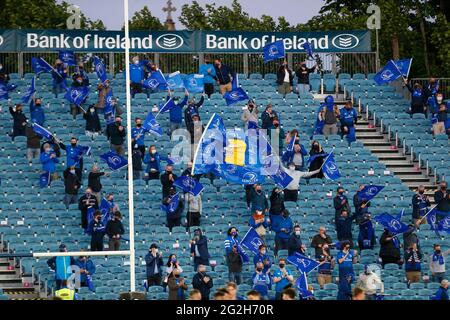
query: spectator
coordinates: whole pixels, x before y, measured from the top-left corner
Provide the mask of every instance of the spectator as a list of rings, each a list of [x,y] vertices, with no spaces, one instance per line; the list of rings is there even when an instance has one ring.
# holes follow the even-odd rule
[[[348,211],[347,212],[347,213],[351,213],[350,205],[347,196],[344,194],[345,190],[342,186],[337,188],[337,193],[333,200],[333,204],[335,209],[335,220],[336,220],[340,217],[340,213],[344,210]]]
[[[199,290],[201,294],[203,302],[209,300],[210,292],[210,291],[213,286],[213,279],[206,273],[206,269],[205,265],[201,264],[199,264],[197,268],[198,272],[194,275],[192,282],[193,288]]]
[[[92,190],[89,186],[86,190],[85,194],[78,200],[78,207],[81,213],[81,222],[83,230],[88,228],[88,221],[87,212],[89,208],[93,208],[94,210],[98,210],[98,204],[97,199],[93,193],[92,194]]]
[[[359,225],[358,244],[360,251],[368,249],[372,250],[375,245],[376,241],[375,231],[371,219],[371,215],[366,213],[363,217],[362,221],[357,225]]]
[[[301,61],[303,62],[299,63],[299,67],[296,73],[298,79],[298,83],[297,90],[299,94],[306,93],[310,92],[310,88],[309,75],[314,72],[317,66],[317,64],[311,68],[307,68],[306,63],[307,62]]]
[[[181,267],[177,258],[176,254],[171,254],[170,256],[169,254],[168,260],[166,264],[166,275],[168,276],[176,269],[178,269],[182,274],[183,270],[182,267]]]
[[[181,226],[181,217],[184,210],[184,204],[181,200],[176,197],[177,193],[174,187],[172,187],[169,192],[169,196],[163,199],[163,203],[167,208],[166,217],[167,221],[166,223],[171,233],[173,227],[177,226]]]
[[[140,150],[138,149],[133,149],[132,154],[132,160],[133,176],[133,180],[138,180],[142,179],[142,173],[143,169],[142,162],[142,155]]]
[[[186,218],[187,222],[186,227],[188,228],[192,226],[200,226],[200,222],[202,211],[202,198],[200,193],[196,196],[190,193],[185,193],[184,196],[184,200],[187,207],[187,211]]]
[[[299,253],[303,255],[307,254],[306,253],[306,246],[302,243],[301,236],[301,229],[299,225],[295,225],[294,227],[294,231],[291,235],[288,241],[288,256],[291,256],[298,252]]]
[[[171,136],[172,132],[176,130],[181,128],[183,113],[183,109],[186,105],[188,101],[189,93],[186,89],[185,93],[185,97],[181,103],[175,103],[174,107],[170,109],[169,113],[170,123],[170,127],[168,131],[168,135]],[[167,98],[167,102],[170,98],[172,92],[169,92],[169,96]],[[179,101],[179,100],[176,96],[174,99],[175,102]]]
[[[69,289],[68,286],[67,280],[62,280],[61,287],[60,289],[55,291],[55,298],[57,298],[59,300],[78,300],[78,296],[74,289]]]
[[[446,104],[442,103],[439,107],[439,111],[432,120],[433,122],[433,133],[435,136],[440,134],[444,134],[448,133],[449,130],[448,125],[448,120],[447,109]]]
[[[203,126],[201,121],[199,115],[195,113],[192,113],[192,121],[187,128],[187,129],[190,134],[191,148],[191,156],[194,157],[194,153],[196,149],[197,144],[201,137],[204,130],[204,126]]]
[[[135,123],[136,127],[132,128],[131,134],[132,140],[132,148],[140,150],[142,159],[144,158],[145,152],[145,135],[146,131],[145,130],[142,126],[142,119],[138,117],[136,118],[135,119]]]
[[[144,71],[144,67],[141,63],[138,56],[134,56],[132,59],[132,63],[130,65],[130,80],[131,94],[134,99],[136,93],[142,93],[143,89],[143,85],[145,76]]]
[[[439,112],[439,108],[443,102],[444,101],[444,97],[442,93],[440,92],[433,94],[428,98],[428,106],[431,114],[434,115],[438,113]]]
[[[398,239],[386,229],[385,229],[380,239],[380,250],[379,255],[381,259],[382,267],[389,263],[394,263],[400,266],[403,264],[400,254],[400,244]]]
[[[344,278],[348,276],[349,275],[354,276],[353,264],[357,262],[357,254],[356,250],[351,250],[351,245],[349,241],[342,241],[344,242],[340,242],[341,251],[337,254],[337,260],[339,267],[339,278]]]
[[[197,269],[199,265],[209,265],[209,259],[210,257],[208,249],[208,237],[204,236],[200,228],[197,228],[194,232],[194,238],[190,242],[190,253],[194,260],[194,269]]]
[[[195,115],[199,116],[200,109],[204,103],[204,99],[205,95],[203,93],[202,96],[199,102],[197,104],[195,97],[192,97],[192,98],[188,100],[188,103],[186,108],[184,111],[184,118],[186,127],[189,131],[189,128],[193,127],[193,116]],[[197,119],[200,120],[200,118]]]
[[[314,171],[321,169],[324,160],[323,157],[317,157],[310,163],[309,168],[310,172]],[[310,152],[310,157],[312,156],[316,156],[320,154],[323,154],[324,152],[319,142],[317,141],[313,141],[312,146]],[[320,170],[320,172],[310,177],[313,178],[317,178],[321,179],[324,177],[322,171]]]
[[[109,251],[119,251],[120,249],[120,243],[122,236],[125,232],[125,230],[122,221],[121,223],[122,217],[120,211],[116,211],[112,216],[112,218],[107,222],[106,227],[106,233],[109,239]]]
[[[340,115],[341,131],[342,136],[346,135],[346,138],[349,143],[356,141],[356,138],[355,125],[357,122],[357,118],[358,116],[357,111],[353,108],[353,104],[351,101],[347,101],[344,108],[340,111]]]
[[[251,191],[250,201],[251,203],[251,211],[254,212],[258,209],[262,210],[265,214],[268,210],[269,209],[267,196],[264,191],[263,193],[262,186],[259,184],[255,184],[253,189]]]
[[[61,156],[61,151],[58,143],[54,137],[53,137],[50,139],[45,141],[41,144],[40,153],[42,154],[45,150],[45,146],[48,145],[52,148],[58,158]]]
[[[432,296],[431,300],[439,300],[448,301],[449,299],[448,289],[449,285],[449,281],[445,279],[441,281],[441,284],[439,288],[436,293]]]
[[[359,276],[356,286],[361,289],[365,292],[365,297],[369,300],[376,300],[377,296],[377,293],[383,294],[384,290],[384,286],[378,275],[376,273],[369,269],[366,264],[364,271]]]
[[[88,281],[89,283],[88,277],[91,278],[94,274],[96,270],[96,268],[94,262],[87,256],[81,256],[75,261],[75,265],[77,265],[80,269],[80,283],[81,287],[89,287]]]
[[[337,300],[342,301],[351,300],[352,296],[351,285],[353,281],[353,277],[349,273],[349,275],[343,277],[339,276]]]
[[[236,283],[232,282],[228,282],[226,285],[226,289],[229,293],[229,297],[231,301],[243,300],[245,299],[241,296],[239,296],[237,295],[238,291],[238,287]]]
[[[290,163],[293,163],[295,171],[303,171],[305,170],[305,166],[304,156],[308,154],[305,148],[302,144],[296,143],[295,142],[293,149],[293,151],[287,151],[282,155],[282,159],[284,163],[285,163],[288,167]],[[285,142],[288,143],[290,142]]]
[[[69,167],[73,166],[78,169],[77,174],[81,182],[82,178],[83,164],[82,150],[82,147],[78,146],[78,139],[74,137],[73,136],[70,140],[70,145],[65,145],[63,142],[59,142],[59,146],[61,149],[66,151],[66,166]]]
[[[230,227],[227,232],[227,237],[224,242],[224,245],[226,253],[227,254],[232,251],[233,246],[240,246],[241,239],[240,239],[237,228],[233,227]],[[242,248],[237,248],[240,249]]]
[[[31,163],[33,159],[38,158],[40,158],[40,141],[42,138],[40,135],[36,134],[31,125],[27,125],[25,131],[27,139],[27,160]]]
[[[174,269],[168,278],[169,296],[168,300],[185,300],[185,292],[188,288],[187,283],[186,285],[184,277],[181,277],[181,273],[180,269]]]
[[[96,197],[97,201],[97,203],[100,203],[102,198],[102,190],[101,177],[104,176],[109,176],[109,174],[102,172],[99,171],[98,166],[94,165],[93,166],[88,176],[88,187],[92,190],[92,194]]]
[[[102,110],[105,108],[106,102],[106,98],[111,90],[112,90],[110,86],[110,82],[108,79],[103,83],[99,83],[97,86],[97,90],[98,94],[97,101],[94,107],[98,110]],[[118,106],[116,106],[116,114],[118,115],[122,112],[118,112]],[[104,113],[103,111],[100,113]]]
[[[434,247],[434,251],[432,255],[430,255],[429,263],[429,267],[431,274],[431,281],[439,283],[441,283],[444,279],[446,271],[445,259],[450,253],[450,249],[443,252],[442,253],[441,246],[438,244],[434,244],[433,249]]]
[[[351,248],[353,247],[352,224],[355,217],[354,215],[350,216],[348,214],[347,209],[342,209],[339,217],[336,221],[336,229],[337,237],[340,242],[346,241],[349,243]]]
[[[284,199],[283,191],[280,187],[275,187],[272,191],[270,198],[270,211],[269,209],[270,216],[270,220],[272,224],[277,223],[276,219],[277,220],[280,219],[281,213],[282,215],[283,210],[285,210]]]
[[[79,75],[75,74],[72,76],[73,82],[71,86],[71,89],[80,89],[84,88],[83,82],[83,78]],[[71,104],[70,106],[70,110],[74,120],[75,120],[77,115],[81,113],[81,109],[80,105]],[[87,98],[87,96],[81,103],[81,104],[85,102]]]
[[[64,170],[63,176],[64,178],[65,191],[65,195],[63,203],[64,203],[67,209],[69,209],[69,205],[78,203],[78,192],[81,186],[81,182],[79,178],[80,173],[75,172],[80,169],[76,169],[74,165]]]
[[[291,301],[296,300],[296,293],[295,289],[291,288],[286,288],[288,289],[283,290],[281,300]]]
[[[150,247],[149,251],[145,257],[146,268],[147,280],[147,287],[156,286],[160,286],[162,279],[162,268],[163,266],[162,253],[158,252],[158,246],[153,242]]]
[[[263,240],[264,242],[267,230],[269,227],[270,223],[270,219],[266,216],[264,215],[263,211],[259,208],[257,208],[254,214],[250,217],[249,222],[249,224]]]
[[[197,301],[198,301],[202,300],[202,296],[200,291],[196,289],[194,289],[190,291],[189,294],[188,300]]]
[[[44,110],[42,106],[42,100],[39,98],[35,98],[34,95],[31,99],[30,104],[30,109],[31,121],[40,125],[43,126],[45,121],[45,114]]]
[[[275,231],[275,255],[277,255],[278,251],[288,249],[288,244],[291,233],[293,229],[293,224],[292,220],[289,215],[290,215],[289,210],[285,209],[282,214],[281,218],[277,222],[272,225],[272,230]]]
[[[360,198],[359,193],[363,190],[365,186],[364,184],[360,184],[358,190],[353,197],[353,204],[355,208],[356,220],[357,223],[360,223],[363,219],[364,214],[368,213],[368,207],[370,207],[370,202],[367,202],[366,199]]]
[[[267,300],[269,299],[268,294],[268,292],[271,281],[270,275],[268,269],[265,273],[264,270],[264,266],[262,262],[256,262],[255,272],[252,277],[253,284],[253,288],[252,289],[259,292],[260,293],[263,300]]]
[[[122,121],[121,117],[116,116],[115,119],[115,123],[109,124],[107,127],[107,137],[110,142],[110,146],[111,150],[122,156],[126,153],[125,152],[123,145],[126,134],[126,129],[122,126],[121,121]]]
[[[52,91],[55,95],[56,99],[57,98],[59,93],[64,93],[66,90],[66,79],[68,75],[68,70],[64,65],[60,59],[55,60],[55,64],[51,73],[53,79],[52,84]]]
[[[272,117],[272,124],[268,129],[268,137],[272,147],[278,154],[282,154],[284,146],[284,141],[286,136],[284,132],[284,129],[280,126],[280,122],[278,117],[274,117],[273,119]]]
[[[288,202],[297,202],[298,198],[300,180],[303,178],[307,178],[311,177],[320,173],[320,169],[313,171],[309,172],[305,172],[296,170],[296,167],[294,163],[289,163],[288,168],[283,170],[294,179],[288,184],[284,190],[284,201]]]
[[[105,226],[102,220],[102,212],[100,211],[95,211],[93,215],[93,219],[90,223],[88,227],[88,234],[91,234],[91,251],[103,251],[104,246]]]
[[[408,90],[410,91],[411,95],[411,100],[410,113],[412,114],[421,113],[426,114],[427,110],[426,104],[427,102],[428,96],[427,92],[423,90],[423,88],[419,83],[415,83],[413,87],[411,85],[405,78],[404,82]]]
[[[13,127],[12,133],[11,135],[13,141],[15,137],[20,136],[26,136],[26,128],[27,122],[28,120],[26,116],[23,112],[23,106],[20,104],[18,104],[13,107],[11,106],[9,107],[9,111],[11,115],[13,118]]]
[[[85,135],[91,138],[95,138],[97,136],[101,133],[101,126],[99,116],[94,104],[91,104],[87,112],[83,112],[83,117],[86,121],[85,130]]]
[[[199,74],[201,74],[205,77],[203,78],[204,84],[204,91],[208,96],[209,99],[211,96],[214,92],[214,79],[217,78],[215,66],[211,63],[211,57],[209,56],[205,56],[204,61],[204,63],[200,65]]]
[[[421,278],[421,270],[422,254],[420,250],[418,249],[417,244],[411,244],[405,252],[405,267],[406,277],[409,284],[412,283],[420,282]]]
[[[436,210],[438,211],[445,212],[450,212],[450,190],[447,189],[447,182],[445,181],[441,181],[440,184],[440,190],[436,191],[434,195],[434,199],[436,204],[437,204]]]
[[[265,110],[261,115],[261,121],[262,123],[261,128],[264,129],[268,130],[269,129],[272,127],[273,120],[274,118],[278,118],[278,113],[274,111],[272,105],[270,104],[268,104],[265,109]]]
[[[255,290],[252,290],[247,293],[247,300],[253,300],[258,301],[256,300],[261,300],[261,296],[259,292]]]
[[[359,301],[363,301],[366,300],[366,296],[367,297],[365,292],[362,288],[356,287],[353,289],[352,298],[351,300]],[[369,298],[368,300],[370,300]]]
[[[173,166],[168,164],[165,168],[165,172],[160,176],[160,180],[162,185],[162,195],[163,199],[169,196],[169,194],[174,182],[178,177],[177,175],[173,173]]]
[[[161,162],[160,164],[161,159],[159,154],[156,149],[156,145],[151,145],[148,150],[148,152],[143,159],[143,163],[147,165],[144,179],[148,181],[151,180],[159,180],[162,169],[161,171]]]
[[[56,289],[59,290],[62,286],[62,281],[69,279],[72,273],[68,268],[72,265],[75,265],[75,261],[73,257],[65,256],[54,257],[50,258],[47,262],[49,268],[55,271],[55,277]],[[67,248],[65,244],[61,244],[59,247],[59,252],[67,252]]]
[[[215,71],[216,75],[214,78],[219,86],[220,93],[223,95],[227,92],[232,91],[232,82],[235,77],[236,77],[236,73],[234,71],[230,66],[223,64],[221,58],[216,58],[214,61],[215,67]]]
[[[228,297],[227,291],[224,289],[222,288],[217,290],[213,297],[213,299],[218,301],[223,300],[227,300],[227,295]]]
[[[341,116],[340,110],[336,104],[335,104],[333,96],[329,95],[324,99],[324,105],[321,110],[319,114],[323,123],[323,134],[326,138],[330,135],[336,135],[338,132],[338,128],[337,123]]]
[[[415,225],[411,224],[408,225],[408,229],[407,231],[403,233],[403,244],[405,249],[410,247],[412,244],[416,244],[419,248],[420,247],[419,243],[419,239],[416,233],[415,234],[416,229]]]
[[[44,144],[44,152],[40,154],[40,161],[43,167],[43,171],[47,171],[50,173],[50,177],[51,181],[53,181],[59,179],[58,173],[56,171],[56,165],[59,161],[56,155],[56,154],[50,146],[49,144]]]
[[[229,281],[232,282],[236,283],[238,285],[242,283],[242,273],[243,259],[237,248],[237,245],[233,245],[226,255],[226,259],[228,268]]]
[[[423,185],[419,185],[417,193],[412,197],[412,204],[413,208],[412,217],[414,224],[416,225],[421,221],[425,221],[420,219],[428,212],[428,208],[431,204],[428,198],[425,194],[425,188]]]
[[[246,107],[243,108],[243,113],[242,111],[241,119],[244,123],[245,126],[247,126],[249,122],[253,122],[257,124],[258,124],[258,108],[254,101],[253,100],[249,100]]]
[[[325,284],[333,282],[332,278],[332,274],[335,264],[335,259],[331,256],[329,246],[326,242],[321,248],[321,255],[316,255],[316,259],[321,263],[318,267],[317,281],[321,289],[323,289]]]
[[[258,254],[255,255],[253,259],[254,266],[256,267],[258,263],[262,263],[263,267],[263,273],[267,273],[268,271],[270,274],[270,269],[272,265],[271,259],[270,258],[268,254],[267,256],[267,246],[263,244],[259,246],[259,250]]]
[[[83,86],[87,86],[86,87],[90,85],[88,74],[86,71],[82,62],[79,62],[77,68],[77,75],[78,75],[82,78],[83,82]]]
[[[294,278],[291,272],[286,266],[286,261],[284,258],[280,258],[279,261],[279,269],[276,270],[273,275],[273,281],[275,284],[275,289],[276,293],[275,300],[281,300],[283,290],[287,289],[287,288],[291,287],[294,281]]]
[[[287,61],[285,59],[278,69],[277,73],[277,77],[278,93],[281,95],[286,96],[286,94],[291,93],[293,90],[293,85],[294,73],[289,69]]]
[[[323,253],[323,250],[325,247],[326,244],[327,246],[326,250],[329,255],[330,253],[329,248],[328,246],[332,244],[332,240],[330,236],[326,233],[326,229],[324,226],[320,226],[318,234],[317,234],[312,238],[311,247],[315,249],[315,254],[316,258],[320,257]]]

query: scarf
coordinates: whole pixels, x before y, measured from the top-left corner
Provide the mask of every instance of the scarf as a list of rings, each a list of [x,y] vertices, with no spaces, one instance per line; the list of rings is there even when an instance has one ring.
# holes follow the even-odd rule
[[[442,254],[438,254],[434,253],[432,257],[432,261],[434,262],[438,262],[440,266],[445,264],[444,258]]]

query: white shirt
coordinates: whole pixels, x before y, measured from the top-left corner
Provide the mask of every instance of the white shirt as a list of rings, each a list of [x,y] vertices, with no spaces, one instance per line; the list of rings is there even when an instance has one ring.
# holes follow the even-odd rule
[[[286,189],[291,190],[298,190],[299,183],[301,178],[305,178],[310,177],[316,174],[320,171],[320,169],[315,171],[309,172],[304,172],[295,170],[291,170],[288,168],[284,168],[284,171],[293,178],[293,179],[290,184],[286,187]]]
[[[376,294],[376,293],[378,289],[382,292],[384,291],[384,287],[383,284],[379,278],[374,272],[370,272],[368,275],[364,273],[360,274],[357,285],[363,289],[368,294]]]
[[[290,72],[289,74],[288,70],[285,70],[284,82],[286,83],[290,83]]]

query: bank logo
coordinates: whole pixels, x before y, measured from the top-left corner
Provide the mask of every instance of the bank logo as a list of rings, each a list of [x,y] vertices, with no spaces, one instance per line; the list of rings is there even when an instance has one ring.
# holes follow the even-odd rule
[[[355,35],[349,34],[342,34],[333,38],[332,42],[335,47],[343,50],[347,50],[352,49],[358,46],[360,41],[359,40]]]
[[[184,43],[184,41],[182,37],[178,35],[174,34],[164,34],[157,38],[156,43],[159,47],[163,49],[172,50],[180,48]]]
[[[4,39],[1,35],[0,37],[0,46],[3,44],[4,40]]]

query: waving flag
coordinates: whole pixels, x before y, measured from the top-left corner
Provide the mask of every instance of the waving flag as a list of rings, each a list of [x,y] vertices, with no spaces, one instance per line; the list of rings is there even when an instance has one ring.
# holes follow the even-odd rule
[[[254,228],[250,228],[244,237],[241,241],[240,245],[246,248],[251,251],[255,254],[259,254],[259,246],[264,244],[263,240],[258,234],[255,230]]]
[[[41,57],[33,57],[32,60],[31,64],[33,69],[36,74],[44,73],[54,71],[53,67]]]
[[[76,166],[78,164],[83,157],[84,155],[89,156],[91,155],[91,147],[87,146],[80,146],[78,150],[77,154],[75,154],[72,158],[72,160],[74,160]]]
[[[449,233],[450,231],[450,212],[443,212],[436,210],[436,205],[426,216],[427,221],[431,228],[431,230],[435,231],[438,236],[440,237],[439,231],[443,231]],[[444,217],[439,220],[438,216],[442,217]]]
[[[158,114],[157,112],[156,118],[160,113],[164,113],[168,112],[176,106],[175,103],[174,99],[171,96],[171,98],[164,103],[165,104],[160,104]]]
[[[403,75],[393,60],[391,60],[375,75],[374,80],[378,85],[381,85],[389,83],[396,80],[397,79]]]
[[[403,77],[408,78],[410,70],[412,64],[413,58],[408,58],[410,59],[395,60],[394,62],[401,73]]]
[[[383,188],[384,190],[384,186],[371,185],[367,185],[360,191],[358,193],[359,198],[367,201],[367,202],[374,198]]]
[[[173,185],[183,190],[184,192],[189,193],[195,196],[196,196],[202,192],[204,188],[204,186],[193,178],[189,176],[182,176],[175,180],[173,184]]]
[[[397,235],[405,232],[409,230],[409,227],[405,224],[396,218],[387,213],[383,213],[375,217],[374,220],[381,224],[383,227],[393,234]]]
[[[114,204],[111,204],[106,198],[102,198],[101,203],[100,201],[98,212],[99,210],[102,214],[102,215],[101,219],[105,227],[108,221],[109,221],[111,217],[110,212]],[[88,225],[91,223],[94,217],[94,212],[97,210],[93,208],[95,207],[89,207],[87,211],[87,215]]]
[[[227,106],[229,106],[242,101],[246,101],[249,100],[249,97],[245,91],[240,87],[235,89],[234,89],[231,91],[225,93],[224,95],[225,101],[226,99]]]
[[[107,126],[115,121],[115,108],[112,88],[110,88],[107,92],[105,98],[104,118],[106,122]]]
[[[310,60],[314,59],[312,46],[309,42],[305,42],[303,45],[303,47],[307,55],[308,60]]]
[[[198,74],[192,74],[194,75],[189,75],[184,81],[184,86],[188,92],[196,93],[200,93],[204,91],[204,75]]]
[[[212,167],[208,172],[212,172],[215,175],[224,179],[229,182],[244,185],[249,185],[259,183],[264,183],[265,178],[258,170],[254,170],[248,167],[244,166],[238,166],[230,164],[223,164],[217,165]]]
[[[72,104],[79,106],[84,103],[85,100],[89,94],[89,88],[87,87],[72,87],[67,89],[67,93],[65,94],[65,98]]]
[[[48,130],[36,123],[32,123],[32,128],[36,134],[37,134],[50,140],[53,139],[53,134]]]
[[[40,179],[39,182],[40,188],[44,188],[50,185],[51,180],[50,177],[50,173],[49,171],[45,171],[40,175]]]
[[[285,52],[284,41],[280,40],[269,44],[264,47],[264,61],[265,63],[279,59],[285,57]]]
[[[128,163],[127,159],[121,156],[115,152],[114,151],[110,151],[102,155],[100,155],[100,159],[101,159],[106,162],[110,169],[114,171],[118,170],[128,165]]]
[[[30,86],[27,91],[23,96],[21,100],[22,100],[23,103],[28,103],[31,97],[33,96],[36,91],[35,86],[35,77],[33,77],[31,81]]]
[[[164,76],[160,70],[158,70],[156,71],[151,73],[151,74],[144,82],[143,86],[146,88],[148,88],[154,90],[158,89],[158,87],[167,85],[167,82]]]
[[[308,284],[307,277],[306,273],[300,273],[300,275],[298,279],[296,280],[295,284],[297,289],[299,293],[303,299],[306,299],[310,297],[313,297],[313,293],[312,292],[308,290]]]
[[[159,137],[161,137],[163,133],[163,131],[161,127],[157,122],[154,116],[153,115],[152,111],[150,111],[145,120],[142,127],[144,128],[144,130],[148,131],[154,134]]]
[[[334,154],[330,153],[328,157],[325,160],[322,167],[322,171],[325,177],[329,180],[336,180],[340,178],[341,176],[338,168],[334,158]]]
[[[294,149],[295,142],[297,137],[297,134],[296,134],[291,138],[290,142],[287,145],[285,151],[292,152]]]
[[[73,51],[63,50],[59,50],[58,52],[59,58],[61,61],[69,66],[76,66],[77,64],[77,63],[75,55]]]
[[[301,253],[296,252],[295,254],[288,257],[287,261],[297,267],[297,269],[301,272],[306,274],[310,272],[316,268],[320,265],[320,263],[305,256],[300,254]]]
[[[281,171],[281,167],[279,167],[277,172],[273,175],[270,175],[270,177],[280,188],[285,189],[293,180],[293,179],[289,174],[282,170]]]
[[[98,56],[94,56],[93,59],[93,64],[97,75],[99,79],[103,82],[105,82],[107,79],[107,75],[106,68],[104,64]]]
[[[177,192],[176,194],[170,197],[169,202],[168,204],[162,204],[160,209],[168,214],[171,214],[175,212],[177,210],[179,203],[180,200],[179,195]]]
[[[183,80],[179,71],[177,71],[175,72],[170,74],[167,79],[167,85],[171,90],[180,89],[185,89]]]
[[[328,156],[330,154],[326,153],[321,153],[319,154],[315,154],[310,156],[307,162],[308,165],[313,162],[316,158],[324,158]]]

